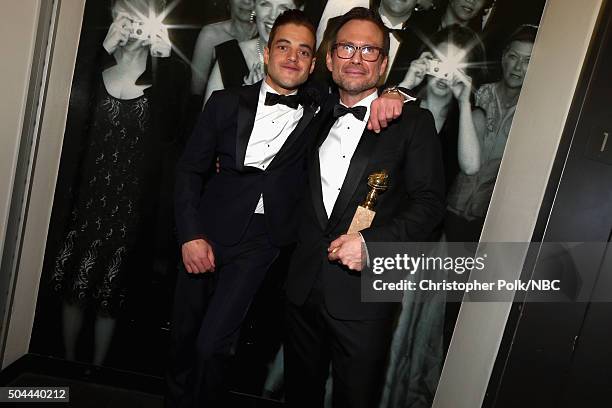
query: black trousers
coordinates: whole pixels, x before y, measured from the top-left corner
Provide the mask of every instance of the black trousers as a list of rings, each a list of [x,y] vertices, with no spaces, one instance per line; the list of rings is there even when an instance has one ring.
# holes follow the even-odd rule
[[[228,247],[213,244],[216,266],[216,272],[199,275],[189,275],[181,265],[177,279],[171,339],[169,368],[167,374],[168,393],[166,400],[166,407],[195,408],[223,407],[228,389],[228,368],[239,335],[240,329],[250,305],[268,270],[279,253],[279,249],[272,244],[266,231],[264,216],[255,214],[240,244]]]
[[[378,406],[385,378],[385,374],[395,319],[367,320],[339,320],[330,315],[326,308],[320,286],[316,286],[303,306],[296,306],[288,301],[286,309],[285,379],[288,406],[292,408],[319,408],[324,406],[325,386],[331,361],[333,386],[332,399],[334,408],[374,408]]]

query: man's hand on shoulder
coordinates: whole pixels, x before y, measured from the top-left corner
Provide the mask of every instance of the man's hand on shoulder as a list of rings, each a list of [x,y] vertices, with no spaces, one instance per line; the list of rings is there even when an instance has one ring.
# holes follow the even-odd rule
[[[405,98],[400,92],[391,92],[389,93],[384,93],[378,98],[373,101],[370,108],[370,115],[367,127],[370,130],[378,133],[383,129],[387,127],[389,123],[401,115]]]
[[[209,272],[213,272],[215,268],[215,260],[212,248],[209,243],[202,239],[196,239],[184,243],[181,248],[182,252],[182,257],[185,268],[188,273],[196,274]]]

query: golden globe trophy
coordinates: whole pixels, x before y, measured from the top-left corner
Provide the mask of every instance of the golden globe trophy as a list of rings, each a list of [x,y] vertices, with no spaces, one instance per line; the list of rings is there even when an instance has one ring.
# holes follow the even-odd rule
[[[377,200],[378,194],[383,192],[388,189],[388,182],[389,176],[386,170],[383,170],[379,172],[371,174],[368,178],[368,185],[371,189],[368,193],[364,202],[359,206],[358,206],[348,231],[348,234],[357,232],[369,227],[374,219],[376,213],[374,210]]]

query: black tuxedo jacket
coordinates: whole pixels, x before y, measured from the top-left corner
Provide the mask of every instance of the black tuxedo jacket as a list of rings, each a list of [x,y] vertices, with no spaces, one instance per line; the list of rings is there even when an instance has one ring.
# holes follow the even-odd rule
[[[266,222],[272,242],[279,247],[295,241],[295,204],[303,190],[305,179],[305,154],[307,135],[304,131],[316,113],[316,102],[305,104],[303,117],[266,170],[243,166],[245,154],[254,123],[261,83],[214,92],[200,116],[177,167],[175,194],[175,213],[178,236],[180,243],[199,238],[206,238],[223,245],[233,245],[240,242],[263,192]],[[211,171],[218,156],[220,163],[220,173]]]
[[[367,180],[369,175],[384,169],[389,173],[389,189],[378,196],[374,221],[362,234],[366,242],[423,241],[429,240],[433,231],[443,218],[445,189],[442,160],[433,118],[430,112],[420,108],[415,104],[406,104],[401,117],[379,134],[365,130],[353,156],[343,185],[329,219],[323,205],[318,149],[327,136],[334,121],[332,113],[334,102],[331,97],[311,127],[318,134],[309,157],[308,186],[299,206],[298,243],[292,259],[288,275],[286,288],[288,300],[297,305],[303,304],[315,284],[322,288],[327,309],[337,319],[354,320],[388,318],[397,309],[392,303],[362,303],[360,299],[360,273],[349,270],[336,263],[330,263],[327,258],[327,249],[332,240],[347,232],[357,207],[365,198],[369,190]]]

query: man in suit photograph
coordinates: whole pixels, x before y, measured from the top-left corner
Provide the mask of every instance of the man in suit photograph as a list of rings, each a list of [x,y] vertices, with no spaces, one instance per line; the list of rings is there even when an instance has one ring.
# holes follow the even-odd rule
[[[234,351],[242,323],[255,294],[281,249],[296,240],[296,220],[295,207],[305,185],[305,168],[304,157],[310,134],[305,131],[319,108],[312,90],[301,89],[314,67],[315,28],[300,10],[289,10],[277,18],[264,52],[267,74],[264,81],[252,85],[215,92],[206,105],[178,164],[175,191],[175,215],[183,262],[178,273],[173,318],[167,405],[174,407],[205,407],[222,406],[228,387],[228,363]],[[396,117],[402,108],[403,98],[399,95],[392,95],[373,106],[383,120],[381,125]],[[217,160],[220,166],[217,172],[211,171]],[[380,123],[371,123],[375,130]]]
[[[377,97],[377,84],[388,66],[389,34],[379,17],[367,8],[356,8],[343,15],[332,38],[332,46],[326,57],[326,63],[340,94],[328,100],[317,117],[317,139],[309,159],[308,186],[298,208],[298,243],[292,258],[287,278],[285,368],[287,401],[291,407],[322,408],[330,362],[332,367],[333,407],[370,408],[377,406],[385,376],[385,369],[398,303],[361,303],[361,271],[364,265],[362,246],[372,242],[427,241],[444,215],[444,180],[441,154],[432,114],[414,104],[405,105],[401,116],[377,135],[366,128],[370,102]],[[385,170],[388,176],[388,189],[379,195],[375,208],[376,214],[370,226],[356,233],[346,234],[357,208],[369,192],[368,176]]]

